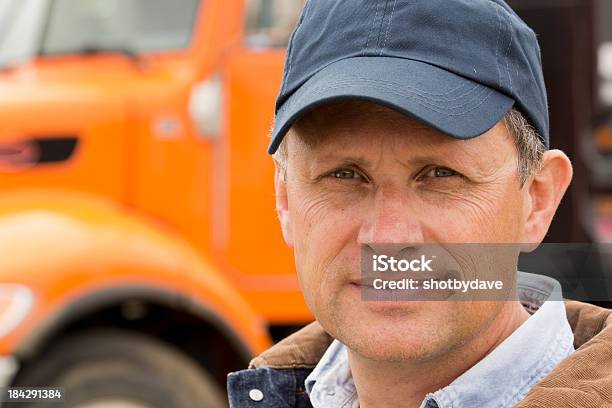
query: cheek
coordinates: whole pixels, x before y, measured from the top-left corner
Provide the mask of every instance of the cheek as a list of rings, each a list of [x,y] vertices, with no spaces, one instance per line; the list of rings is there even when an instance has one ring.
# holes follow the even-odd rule
[[[314,309],[337,290],[337,281],[343,276],[337,271],[342,270],[347,266],[342,262],[352,255],[355,259],[359,259],[359,247],[357,243],[358,223],[359,218],[350,207],[335,206],[326,195],[295,189],[288,192],[289,210],[294,238],[294,254],[301,287],[309,306]]]
[[[484,242],[515,243],[520,239],[520,232],[524,224],[522,196],[514,184],[509,183],[496,192],[495,196],[488,204],[484,217],[481,223],[485,228],[487,241]]]
[[[522,219],[522,206],[519,194],[512,186],[495,185],[481,190],[445,198],[435,203],[428,203],[426,211],[431,215],[428,217],[431,234],[436,237],[431,241],[448,242],[481,243],[494,242],[516,242]],[[433,218],[431,214],[437,214]]]

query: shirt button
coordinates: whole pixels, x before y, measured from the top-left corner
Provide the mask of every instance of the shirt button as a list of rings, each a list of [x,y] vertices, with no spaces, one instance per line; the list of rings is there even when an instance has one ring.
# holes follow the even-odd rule
[[[263,393],[261,390],[257,389],[251,389],[249,392],[249,396],[251,400],[256,401],[261,401],[264,397]]]

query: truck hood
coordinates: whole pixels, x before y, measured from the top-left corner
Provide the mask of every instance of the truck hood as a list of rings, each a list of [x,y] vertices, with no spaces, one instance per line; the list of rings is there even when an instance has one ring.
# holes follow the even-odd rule
[[[125,93],[116,91],[122,81],[110,78],[104,79],[93,77],[89,80],[66,74],[61,78],[37,67],[26,67],[0,73],[0,176],[0,188],[4,191],[28,188],[55,188],[100,193],[121,201],[125,193],[125,183],[127,167],[127,139],[129,116]]]
[[[136,59],[114,54],[105,55],[46,57],[0,71],[0,184],[0,188],[51,187],[103,194],[122,202],[129,202],[128,195],[133,189],[129,172],[134,170],[142,144],[153,133],[166,138],[176,127],[157,125],[165,118],[177,119],[172,123],[188,124],[186,105],[191,85],[196,75],[195,65],[184,57],[149,56]],[[55,159],[35,160],[36,152],[43,149],[43,157]]]

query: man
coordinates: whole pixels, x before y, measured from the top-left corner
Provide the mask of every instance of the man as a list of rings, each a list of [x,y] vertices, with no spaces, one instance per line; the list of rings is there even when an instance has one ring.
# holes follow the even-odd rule
[[[518,274],[519,299],[468,301],[375,301],[364,297],[372,282],[364,280],[360,263],[364,247],[391,244],[413,248],[432,243],[541,243],[572,176],[571,164],[563,152],[549,149],[548,113],[538,45],[535,35],[502,0],[309,0],[290,41],[269,154],[275,154],[276,205],[285,242],[293,248],[303,297],[318,320],[253,360],[249,369],[227,377],[231,407],[513,407],[612,407],[612,313],[580,302],[560,302],[558,283],[548,277]]]

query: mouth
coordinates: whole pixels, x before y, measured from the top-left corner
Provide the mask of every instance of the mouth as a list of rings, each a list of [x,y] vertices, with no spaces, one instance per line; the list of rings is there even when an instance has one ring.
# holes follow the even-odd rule
[[[447,300],[456,293],[455,290],[447,289],[434,289],[437,287],[436,283],[453,279],[460,279],[461,275],[458,271],[452,270],[447,271],[432,273],[404,273],[400,274],[386,273],[379,274],[376,276],[367,276],[355,277],[349,281],[349,285],[360,292],[361,300],[367,302],[395,304],[406,304],[407,302],[424,301],[434,301]]]
[[[462,280],[462,274],[456,270],[450,270],[448,271],[433,273],[414,272],[408,273],[382,273],[371,276],[364,276],[354,277],[349,280],[349,284],[354,286],[366,288],[374,288],[375,281],[379,279],[393,280],[409,279],[420,287],[422,287],[424,282],[429,282],[433,281],[437,282],[442,281],[446,281],[449,279],[453,279]]]

